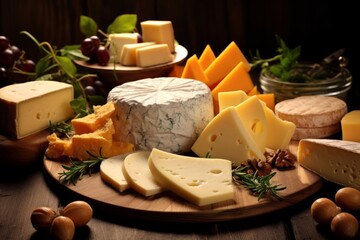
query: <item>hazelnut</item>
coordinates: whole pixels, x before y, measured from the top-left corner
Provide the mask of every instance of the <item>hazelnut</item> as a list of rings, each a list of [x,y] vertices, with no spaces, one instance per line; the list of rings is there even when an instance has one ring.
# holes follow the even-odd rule
[[[73,221],[76,227],[80,227],[85,225],[91,220],[93,213],[93,211],[91,207],[87,202],[83,201],[74,201],[65,206],[60,212],[61,215],[68,217]]]
[[[75,226],[73,222],[70,218],[63,216],[57,216],[53,221],[51,225],[50,232],[54,239],[61,240],[72,240],[74,236],[75,232]]]
[[[31,222],[33,227],[37,230],[49,230],[51,226],[52,222],[57,215],[57,214],[53,209],[46,207],[39,207],[34,210],[31,215]]]

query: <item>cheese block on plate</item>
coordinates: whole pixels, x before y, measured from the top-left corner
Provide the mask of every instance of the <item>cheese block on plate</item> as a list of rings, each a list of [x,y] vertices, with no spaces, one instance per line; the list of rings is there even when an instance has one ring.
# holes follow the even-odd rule
[[[230,161],[222,159],[206,158],[201,158],[177,155],[162,151],[158,149],[154,148],[151,152],[148,162],[149,167],[151,172],[155,178],[161,185],[187,200],[199,206],[207,205],[233,199],[234,195],[234,190],[232,182],[232,166]]]
[[[73,116],[73,111],[70,105],[70,101],[72,101],[74,96],[73,86],[70,84],[54,81],[31,81],[23,83],[9,85],[0,89],[0,130],[4,135],[18,139],[20,139],[43,130],[49,127],[49,122],[55,123],[61,121],[67,120]]]
[[[356,142],[328,139],[302,139],[299,143],[297,158],[301,166],[316,173],[327,180],[344,186],[354,187],[355,188],[360,189],[360,143]]]
[[[125,178],[123,174],[122,167],[125,157],[129,155],[129,153],[125,153],[127,154],[123,154],[111,157],[103,160],[100,165],[100,175],[102,180],[113,187],[115,189],[121,192],[126,191],[129,187],[129,185]]]
[[[130,44],[137,43],[138,41],[138,35],[134,33],[112,33],[111,35],[110,33],[108,38],[107,43],[109,46],[110,53],[112,58],[114,62],[119,63],[120,61],[122,51],[125,44]]]
[[[158,44],[167,44],[171,53],[175,53],[175,39],[173,26],[171,21],[163,20],[148,20],[140,23],[142,31],[142,35],[144,43],[145,42],[155,42]]]
[[[135,66],[137,61],[136,58],[136,50],[139,48],[155,44],[154,42],[140,42],[142,43],[124,44],[120,55],[120,64],[124,65],[125,66]]]
[[[169,152],[182,153],[190,151],[192,145],[205,127],[214,116],[213,109],[212,98],[210,90],[205,84],[199,81],[188,79],[165,77],[159,78],[151,78],[134,81],[123,84],[112,89],[108,95],[108,101],[115,102],[115,114],[114,118],[115,134],[115,139],[134,144],[138,150],[150,150],[155,147]]]
[[[136,65],[139,67],[148,67],[161,64],[167,63],[172,61],[173,57],[171,53],[167,44],[156,44],[152,45],[146,46],[136,49]]]
[[[148,166],[148,159],[151,151],[137,151],[132,153],[131,153],[125,157],[122,167],[123,174],[130,187],[139,193],[147,197],[157,194],[166,190],[155,180],[155,179],[150,170]]]

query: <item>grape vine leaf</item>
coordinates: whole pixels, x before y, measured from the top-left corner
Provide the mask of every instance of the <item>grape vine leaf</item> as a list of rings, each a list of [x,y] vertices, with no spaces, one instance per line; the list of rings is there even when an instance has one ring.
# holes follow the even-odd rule
[[[98,27],[96,22],[90,17],[83,15],[81,15],[80,18],[80,31],[87,37],[89,37],[97,34]]]
[[[115,18],[115,20],[108,26],[107,31],[108,34],[115,33],[122,33],[133,32],[136,27],[137,19],[137,15],[135,14],[123,14]]]

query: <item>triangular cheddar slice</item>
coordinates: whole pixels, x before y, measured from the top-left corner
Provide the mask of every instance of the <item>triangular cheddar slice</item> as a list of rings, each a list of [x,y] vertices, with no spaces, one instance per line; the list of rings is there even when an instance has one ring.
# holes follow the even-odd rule
[[[199,206],[207,205],[233,199],[234,195],[234,188],[232,182],[232,169],[231,162],[225,159],[203,158],[184,156],[174,154],[159,150],[155,148],[152,151],[148,160],[148,164],[151,171],[156,180],[166,188],[187,200]]]
[[[216,58],[216,57],[213,51],[210,46],[211,45],[207,45],[203,51],[199,58],[199,62],[204,71],[206,69]]]
[[[182,78],[194,79],[202,82],[208,85],[208,79],[203,70],[196,55],[195,54],[189,58],[188,59],[186,63],[183,71],[181,77]]]

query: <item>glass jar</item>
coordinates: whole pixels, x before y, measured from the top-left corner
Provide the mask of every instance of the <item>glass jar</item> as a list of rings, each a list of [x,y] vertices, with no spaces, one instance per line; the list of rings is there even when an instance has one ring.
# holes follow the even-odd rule
[[[344,67],[337,67],[335,68],[330,68],[322,69],[322,78],[318,79],[312,79],[311,77],[304,82],[285,82],[271,75],[267,69],[262,69],[259,81],[263,93],[274,93],[276,103],[284,100],[306,95],[321,95],[337,97],[345,101],[352,84],[352,76],[349,70]],[[313,71],[317,65],[315,64],[303,64],[299,66],[299,71],[306,73]]]

